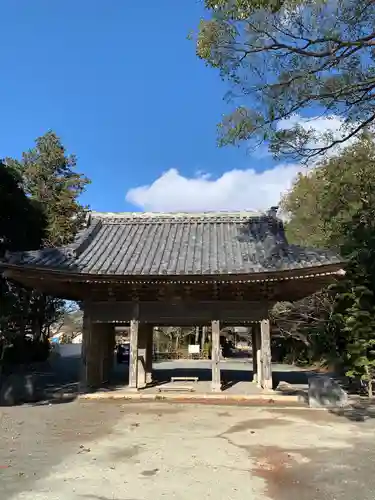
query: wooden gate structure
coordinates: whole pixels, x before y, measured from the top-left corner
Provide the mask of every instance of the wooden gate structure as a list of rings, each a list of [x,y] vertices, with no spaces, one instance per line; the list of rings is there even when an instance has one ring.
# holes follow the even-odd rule
[[[152,332],[154,326],[212,325],[212,391],[221,391],[220,364],[220,329],[225,326],[253,325],[253,340],[255,371],[259,385],[267,390],[272,386],[269,311],[275,302],[298,300],[317,291],[344,273],[342,259],[331,252],[304,248],[287,243],[282,221],[276,217],[276,211],[272,209],[267,213],[236,212],[176,213],[89,213],[86,226],[77,236],[74,242],[66,247],[33,251],[7,253],[1,264],[4,275],[24,285],[66,299],[80,301],[84,312],[82,382],[89,387],[99,387],[108,380],[113,359],[114,329],[117,324],[130,324],[130,338],[129,387],[135,390],[146,386],[152,379]]]

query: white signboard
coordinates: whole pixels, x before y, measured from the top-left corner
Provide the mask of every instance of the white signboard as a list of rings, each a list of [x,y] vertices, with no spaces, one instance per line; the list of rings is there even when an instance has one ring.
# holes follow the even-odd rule
[[[189,354],[199,354],[200,350],[200,346],[195,344],[191,344],[188,346],[188,350]]]

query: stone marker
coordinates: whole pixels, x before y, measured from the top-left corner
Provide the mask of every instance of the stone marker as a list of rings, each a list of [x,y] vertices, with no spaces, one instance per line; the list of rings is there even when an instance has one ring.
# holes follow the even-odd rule
[[[309,385],[308,394],[308,398],[309,406],[313,408],[340,408],[349,405],[348,395],[342,388],[337,381],[326,375],[316,375],[309,377],[308,381]]]

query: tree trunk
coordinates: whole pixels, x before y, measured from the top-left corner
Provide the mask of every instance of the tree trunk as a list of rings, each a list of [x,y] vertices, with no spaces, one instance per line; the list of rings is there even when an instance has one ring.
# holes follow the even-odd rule
[[[204,350],[205,345],[206,341],[207,327],[205,326],[202,327],[202,331],[201,348],[202,353]]]
[[[367,379],[367,387],[368,397],[371,399],[373,396],[373,374],[371,370],[370,371],[368,366],[365,367],[365,368]]]
[[[195,344],[197,345],[199,342],[199,337],[200,329],[198,325],[196,328],[195,326]]]

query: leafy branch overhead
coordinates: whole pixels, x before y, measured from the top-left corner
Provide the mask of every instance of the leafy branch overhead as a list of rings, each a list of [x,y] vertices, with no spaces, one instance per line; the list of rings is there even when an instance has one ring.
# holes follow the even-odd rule
[[[230,102],[238,105],[231,114],[224,117],[219,127],[221,145],[250,141],[255,145],[264,141],[269,143],[271,151],[276,155],[308,159],[321,154],[356,135],[362,130],[373,125],[375,118],[375,3],[371,0],[334,0],[329,2],[321,0],[205,0],[210,17],[201,21],[197,37],[197,54],[211,66],[219,69],[222,78],[230,82],[232,88],[227,97]],[[339,132],[322,132],[296,119],[300,115],[305,113],[338,117],[342,125]]]

